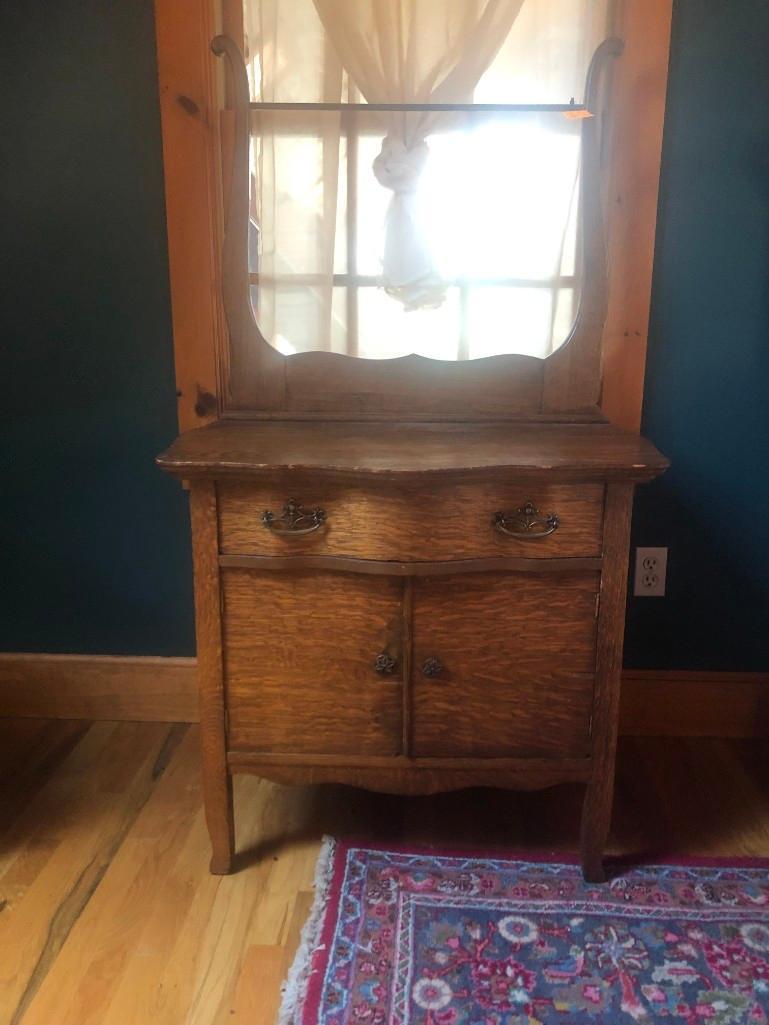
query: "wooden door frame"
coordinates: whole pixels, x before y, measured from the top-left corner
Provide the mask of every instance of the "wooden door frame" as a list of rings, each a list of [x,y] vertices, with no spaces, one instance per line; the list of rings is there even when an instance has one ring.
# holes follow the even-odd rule
[[[185,431],[217,417],[223,381],[226,328],[221,301],[222,181],[222,124],[217,76],[221,71],[208,45],[215,34],[223,30],[237,39],[242,36],[242,16],[239,0],[155,0],[156,33],[179,429]],[[635,431],[640,427],[650,306],[660,166],[673,0],[619,0],[615,32],[626,41],[625,54],[617,63],[613,81],[615,112],[606,154],[609,273],[609,306],[604,333],[602,409],[611,422]]]

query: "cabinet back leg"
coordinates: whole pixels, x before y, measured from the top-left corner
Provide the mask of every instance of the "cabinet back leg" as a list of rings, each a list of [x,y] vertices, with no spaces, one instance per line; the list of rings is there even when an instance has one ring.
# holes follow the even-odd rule
[[[590,882],[603,882],[606,878],[603,862],[603,855],[609,832],[613,797],[622,658],[622,643],[626,596],[628,551],[633,489],[628,483],[611,483],[606,489],[603,566],[601,583],[596,662],[596,681],[592,730],[593,758],[593,778],[587,785],[583,808],[581,830],[581,858],[585,879]]]
[[[227,773],[212,780],[204,781],[204,791],[205,813],[212,849],[210,872],[219,875],[231,873],[234,854],[234,817],[232,775]]]
[[[587,783],[583,806],[581,824],[581,862],[585,880],[589,882],[603,882],[607,879],[603,861],[604,850],[607,842],[610,827],[613,793],[613,779],[609,776]]]

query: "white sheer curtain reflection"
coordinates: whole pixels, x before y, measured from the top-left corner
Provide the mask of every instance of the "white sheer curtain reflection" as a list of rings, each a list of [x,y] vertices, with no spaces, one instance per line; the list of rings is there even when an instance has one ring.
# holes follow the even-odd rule
[[[524,0],[466,0],[460,3],[443,0],[313,0],[329,37],[346,71],[368,103],[471,103],[472,93],[510,31]],[[424,112],[384,114],[386,133],[372,169],[378,182],[392,192],[386,218],[382,273],[384,289],[410,310],[442,304],[446,287],[435,263],[430,237],[420,222],[419,180],[429,156],[426,136],[447,122],[439,115]]]
[[[262,333],[284,353],[325,349],[377,359],[416,352],[439,359],[464,359],[517,351],[544,357],[564,341],[573,323],[579,291],[579,270],[575,262],[576,187],[579,170],[579,124],[559,113],[509,116],[342,113],[300,109],[254,113],[252,139],[252,295]],[[245,0],[247,51],[254,99],[302,104],[333,102],[565,103],[581,96],[590,55],[607,33],[610,0]]]

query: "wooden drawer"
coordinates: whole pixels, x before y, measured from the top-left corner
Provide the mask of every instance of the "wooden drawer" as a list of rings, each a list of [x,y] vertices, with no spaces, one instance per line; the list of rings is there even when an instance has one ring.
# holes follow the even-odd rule
[[[593,484],[570,485],[518,482],[479,481],[402,485],[379,481],[345,485],[291,474],[252,482],[218,484],[220,545],[222,553],[237,555],[329,555],[392,561],[437,561],[505,556],[536,558],[601,556],[604,486]],[[559,524],[548,536],[519,538],[500,531],[492,522],[498,512],[513,514],[530,502],[544,515],[555,513]],[[324,523],[312,532],[294,535],[267,528],[261,518],[267,509],[278,519],[288,498],[296,500],[305,509],[321,508],[325,514]]]
[[[234,569],[222,573],[225,692],[229,714],[228,749],[260,752],[392,755],[402,750],[402,623],[401,582],[394,579],[322,572],[264,574]],[[391,674],[381,675],[375,671],[375,658],[385,652],[396,662]]]
[[[598,573],[483,573],[419,579],[413,586],[413,753],[417,756],[580,756],[588,754],[594,678],[599,577]]]

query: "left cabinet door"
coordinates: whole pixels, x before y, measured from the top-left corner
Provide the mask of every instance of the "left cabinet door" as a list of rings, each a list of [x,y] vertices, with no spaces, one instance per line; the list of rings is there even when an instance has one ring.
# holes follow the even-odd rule
[[[402,581],[394,578],[327,572],[229,569],[222,572],[225,693],[229,715],[228,746],[230,750],[272,753],[390,755],[402,752],[403,662],[402,639]]]

